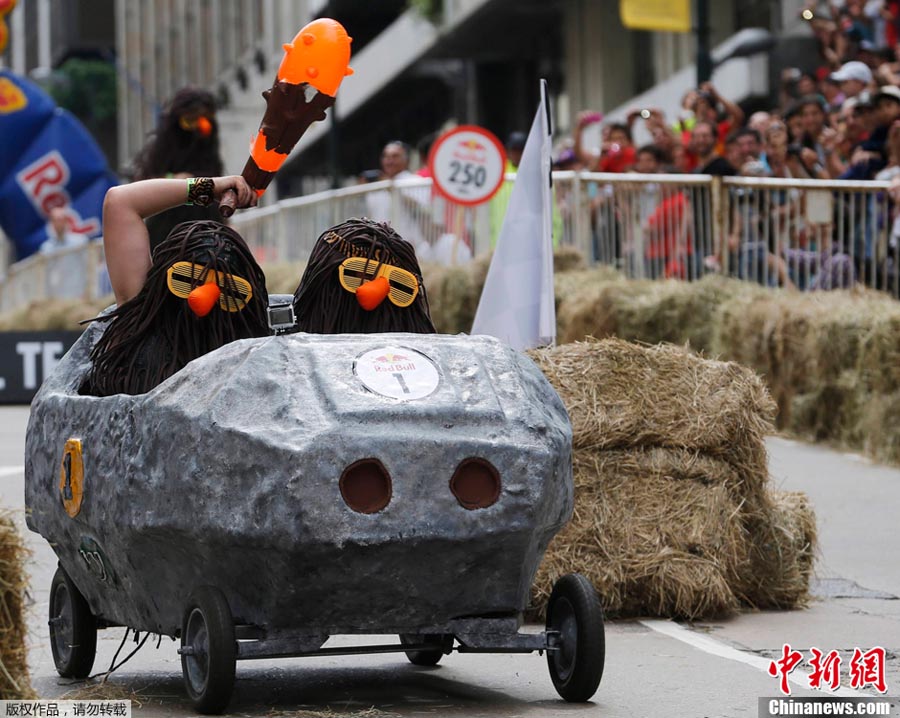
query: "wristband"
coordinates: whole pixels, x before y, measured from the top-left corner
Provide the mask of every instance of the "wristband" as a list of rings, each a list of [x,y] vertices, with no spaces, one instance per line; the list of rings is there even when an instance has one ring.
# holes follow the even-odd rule
[[[189,206],[200,206],[205,207],[212,203],[214,184],[212,178],[189,178],[187,181],[187,198],[185,204]]]

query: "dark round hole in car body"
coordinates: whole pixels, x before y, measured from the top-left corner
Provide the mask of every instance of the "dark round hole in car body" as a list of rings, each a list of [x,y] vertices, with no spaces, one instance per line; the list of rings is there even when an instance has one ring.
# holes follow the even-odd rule
[[[450,490],[464,508],[472,510],[490,507],[498,500],[501,489],[500,475],[496,468],[487,460],[479,458],[469,458],[460,463],[450,481]]]
[[[389,504],[392,494],[392,484],[389,473],[378,459],[370,458],[356,461],[345,469],[340,479],[339,485],[342,496],[346,504],[353,510],[360,513],[371,514],[382,510]]]

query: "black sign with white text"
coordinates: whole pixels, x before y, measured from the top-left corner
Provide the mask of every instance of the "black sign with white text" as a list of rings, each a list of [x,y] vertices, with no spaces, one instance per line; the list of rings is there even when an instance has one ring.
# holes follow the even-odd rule
[[[34,332],[0,332],[0,404],[29,404],[45,378],[79,337],[82,332],[72,331],[38,331]]]

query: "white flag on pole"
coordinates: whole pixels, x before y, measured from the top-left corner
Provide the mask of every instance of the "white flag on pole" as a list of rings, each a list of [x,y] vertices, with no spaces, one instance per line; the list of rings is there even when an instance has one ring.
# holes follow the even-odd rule
[[[471,333],[493,335],[518,350],[555,343],[556,334],[553,267],[550,137],[549,106],[546,90],[546,81],[541,80],[541,101],[529,133],[496,246],[476,313]]]

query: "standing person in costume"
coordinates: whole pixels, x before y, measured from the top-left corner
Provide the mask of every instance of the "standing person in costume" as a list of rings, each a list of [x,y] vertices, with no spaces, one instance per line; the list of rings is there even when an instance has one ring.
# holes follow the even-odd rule
[[[223,174],[223,164],[220,154],[216,105],[213,95],[207,91],[196,87],[186,87],[181,89],[167,102],[161,115],[156,130],[134,160],[135,179],[206,177],[217,177]],[[148,220],[151,248],[163,241],[177,224],[185,221],[204,219],[222,221],[216,207],[181,206],[156,215]]]
[[[419,266],[413,246],[402,238],[387,224],[364,219],[350,219],[327,230],[318,238],[294,297],[294,308],[298,331],[316,333],[368,333],[391,332],[435,333]]]
[[[264,275],[239,233],[221,223],[204,220],[177,225],[167,238],[151,251],[144,219],[185,203],[206,208],[230,190],[236,192],[238,208],[255,206],[257,197],[241,176],[192,179],[152,179],[110,189],[104,203],[104,245],[109,274],[118,307],[99,320],[110,322],[91,353],[92,368],[82,393],[105,396],[117,393],[137,394],[147,392],[195,358],[237,339],[268,335],[267,298]]]

